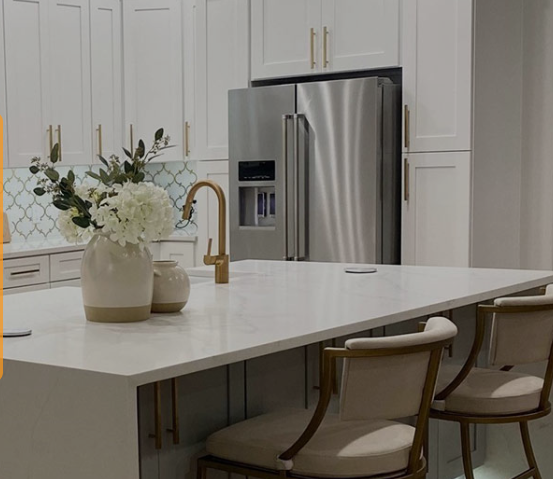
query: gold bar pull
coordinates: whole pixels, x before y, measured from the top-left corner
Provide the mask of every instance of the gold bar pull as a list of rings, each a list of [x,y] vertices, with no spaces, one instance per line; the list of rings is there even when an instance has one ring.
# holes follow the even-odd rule
[[[178,407],[178,381],[176,377],[171,380],[172,390],[172,428],[166,430],[172,433],[173,439],[173,444],[176,445],[180,444],[180,421]]]
[[[404,108],[404,144],[406,149],[410,149],[410,111],[408,105],[405,105]]]
[[[409,163],[407,158],[405,158],[404,161],[404,201],[407,202],[409,201],[410,189],[409,178],[410,174],[409,167]]]
[[[54,145],[53,142],[53,126],[51,125],[49,125],[49,127],[47,131],[48,132],[49,140],[49,150],[48,155],[49,157],[51,153]]]
[[[133,157],[134,155],[134,129],[133,124],[130,124],[130,152]]]
[[[58,161],[62,162],[62,129],[61,125],[58,125],[57,130],[58,141],[59,147],[59,159]]]
[[[315,56],[315,39],[316,35],[315,30],[316,29],[312,28],[310,30],[310,59],[311,69],[314,69],[316,65]]]
[[[103,125],[99,124],[97,129],[98,135],[98,150],[99,156],[103,156],[103,152],[102,135],[102,126]]]
[[[323,29],[323,66],[324,68],[328,67],[329,63],[330,63],[328,59],[328,49],[329,29],[325,26]]]
[[[162,434],[162,422],[161,399],[161,382],[155,382],[154,385],[154,403],[155,425],[155,433],[148,436],[155,439],[155,447],[157,450],[161,450],[163,445]]]
[[[186,121],[185,124],[185,156],[188,157],[190,156],[190,128],[191,130],[190,122]]]

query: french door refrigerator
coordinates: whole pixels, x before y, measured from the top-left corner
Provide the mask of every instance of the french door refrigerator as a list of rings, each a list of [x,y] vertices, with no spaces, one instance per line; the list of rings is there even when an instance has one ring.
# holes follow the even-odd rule
[[[234,90],[229,93],[230,177],[230,231],[232,260],[251,259],[356,263],[399,263],[400,247],[401,158],[400,87],[383,78],[364,78]]]

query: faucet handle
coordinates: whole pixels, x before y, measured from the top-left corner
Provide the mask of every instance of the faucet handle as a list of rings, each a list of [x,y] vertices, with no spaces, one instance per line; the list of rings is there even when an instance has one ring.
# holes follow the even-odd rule
[[[208,247],[207,256],[211,257],[212,250],[213,238],[209,238],[208,245]]]

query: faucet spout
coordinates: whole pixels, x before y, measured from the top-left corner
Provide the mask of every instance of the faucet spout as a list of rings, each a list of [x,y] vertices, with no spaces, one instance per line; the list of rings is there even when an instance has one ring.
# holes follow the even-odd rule
[[[218,232],[219,238],[219,246],[218,255],[212,257],[211,250],[211,239],[209,242],[208,253],[204,257],[204,263],[207,265],[215,265],[215,282],[219,284],[225,284],[229,282],[229,267],[230,259],[226,252],[226,227],[227,221],[226,214],[226,198],[223,189],[216,182],[209,180],[201,180],[194,184],[188,194],[183,210],[183,219],[187,220],[190,219],[192,208],[197,192],[204,187],[208,187],[214,191],[218,198],[219,210]]]

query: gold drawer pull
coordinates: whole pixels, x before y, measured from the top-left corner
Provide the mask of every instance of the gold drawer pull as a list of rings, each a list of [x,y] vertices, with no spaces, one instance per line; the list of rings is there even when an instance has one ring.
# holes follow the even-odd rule
[[[12,272],[11,271],[10,276],[20,276],[33,274],[40,273],[40,269],[36,269],[32,270],[22,271],[16,272]]]

